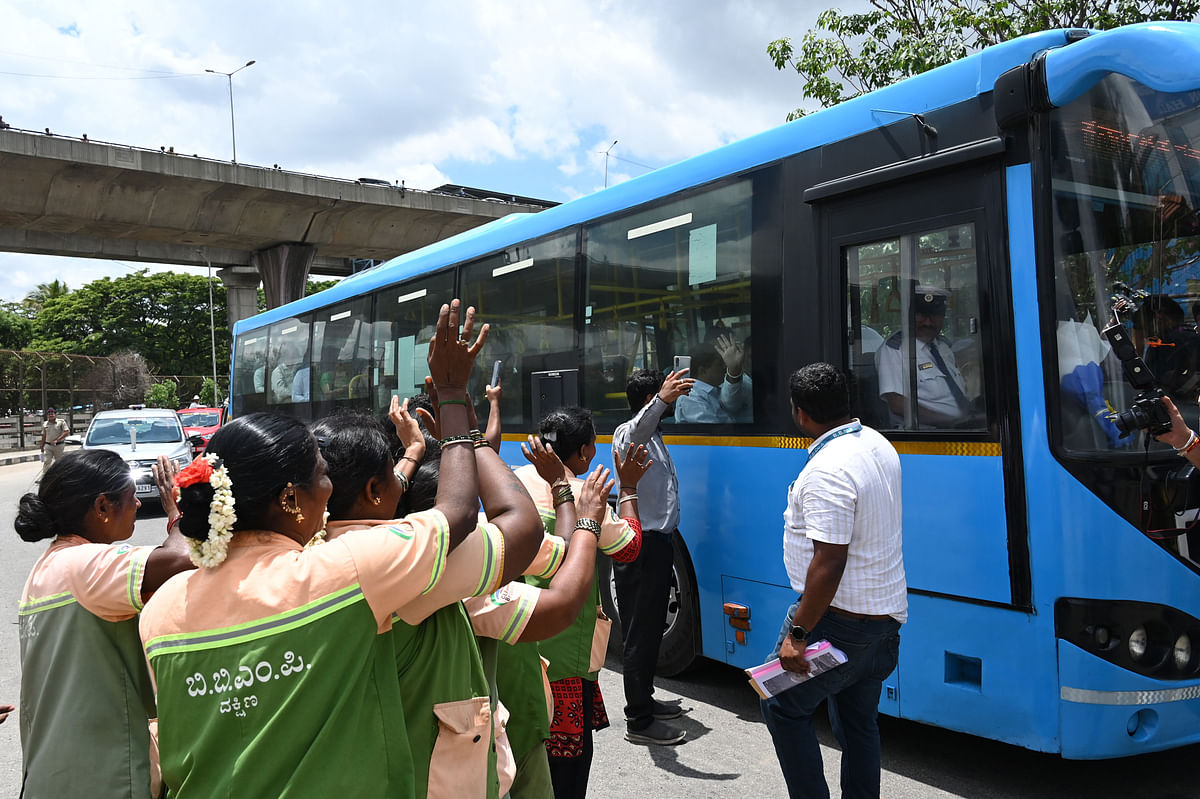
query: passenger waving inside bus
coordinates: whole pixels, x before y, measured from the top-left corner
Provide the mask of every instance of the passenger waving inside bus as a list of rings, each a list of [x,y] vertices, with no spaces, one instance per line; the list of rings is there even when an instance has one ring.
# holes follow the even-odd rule
[[[922,427],[954,427],[966,420],[970,405],[965,389],[965,382],[958,368],[951,344],[941,333],[945,320],[948,291],[931,286],[917,285],[914,290],[913,303],[916,344],[916,419]],[[905,401],[911,381],[907,344],[903,330],[890,336],[876,352],[880,398],[886,402],[895,425],[905,420]]]

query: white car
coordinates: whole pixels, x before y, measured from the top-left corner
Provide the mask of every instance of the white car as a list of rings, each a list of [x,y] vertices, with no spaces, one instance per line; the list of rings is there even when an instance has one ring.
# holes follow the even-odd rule
[[[192,461],[192,443],[186,438],[178,416],[172,409],[136,409],[102,411],[95,415],[83,440],[83,449],[106,449],[118,453],[129,465],[135,484],[135,495],[140,499],[158,499],[158,490],[151,469],[161,454],[173,460],[182,468]]]

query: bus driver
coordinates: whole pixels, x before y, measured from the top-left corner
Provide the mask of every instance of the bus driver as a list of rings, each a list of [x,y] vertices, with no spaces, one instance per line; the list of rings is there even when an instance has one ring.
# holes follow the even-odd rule
[[[965,420],[969,407],[963,378],[957,366],[951,344],[941,333],[945,318],[948,292],[934,286],[917,285],[914,290],[913,305],[915,322],[916,348],[917,422],[924,428],[957,426]],[[891,424],[899,426],[905,418],[905,399],[910,383],[908,353],[903,330],[892,335],[876,351],[876,363],[879,382],[879,395],[888,405]]]

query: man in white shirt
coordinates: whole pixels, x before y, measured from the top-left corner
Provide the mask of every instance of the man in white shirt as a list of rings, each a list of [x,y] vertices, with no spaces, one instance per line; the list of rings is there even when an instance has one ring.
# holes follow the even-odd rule
[[[690,393],[680,396],[675,406],[675,422],[712,424],[748,422],[752,421],[752,385],[750,375],[743,373],[744,347],[730,334],[721,334],[692,355],[690,370],[693,383]]]
[[[831,726],[842,748],[841,795],[847,799],[879,799],[881,758],[877,716],[882,683],[898,663],[899,627],[907,618],[907,593],[902,553],[900,461],[894,447],[878,433],[850,417],[850,396],[845,374],[830,364],[816,362],[794,373],[790,379],[792,417],[802,432],[814,438],[805,464],[790,488],[784,519],[784,558],[791,585],[801,596],[788,610],[775,652],[785,669],[805,674],[810,670],[804,654],[807,643],[826,640],[846,654],[847,662],[761,703],[791,797],[829,797],[819,747],[811,717],[821,700],[827,700]]]
[[[950,342],[940,334],[945,320],[948,292],[937,287],[917,285],[913,296],[915,350],[916,418],[922,429],[957,426],[967,418],[970,404],[965,391],[965,382],[958,368]],[[875,352],[879,384],[879,396],[887,403],[894,424],[900,425],[905,418],[905,399],[910,393],[912,374],[908,343],[902,330],[892,335]]]

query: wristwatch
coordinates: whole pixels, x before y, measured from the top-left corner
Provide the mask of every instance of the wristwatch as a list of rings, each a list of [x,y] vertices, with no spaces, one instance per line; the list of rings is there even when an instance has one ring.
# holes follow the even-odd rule
[[[809,630],[802,626],[794,624],[791,628],[789,635],[794,641],[802,643],[807,641],[810,635]]]

